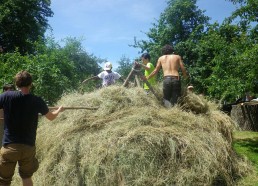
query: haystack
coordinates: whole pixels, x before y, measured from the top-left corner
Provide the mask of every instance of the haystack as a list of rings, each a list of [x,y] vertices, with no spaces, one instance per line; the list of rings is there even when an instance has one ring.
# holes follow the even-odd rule
[[[188,95],[187,99],[182,103],[182,107],[178,106],[169,109],[165,108],[151,95],[146,95],[141,88],[132,88],[128,89],[121,87],[113,86],[82,95],[75,93],[63,96],[57,105],[70,106],[86,106],[99,107],[98,110],[65,110],[55,121],[50,122],[43,118],[39,124],[37,140],[37,156],[40,162],[40,167],[33,177],[35,185],[40,186],[52,185],[59,186],[83,186],[148,185],[174,185],[178,186],[193,185],[236,185],[239,178],[249,171],[247,163],[236,155],[232,148],[232,131],[235,125],[228,116],[219,111],[203,98],[196,99],[196,94]],[[193,111],[188,103],[193,103]]]

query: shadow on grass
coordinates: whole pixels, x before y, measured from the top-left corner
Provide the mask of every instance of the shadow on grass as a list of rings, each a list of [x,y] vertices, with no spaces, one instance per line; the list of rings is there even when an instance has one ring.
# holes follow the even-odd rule
[[[247,156],[255,165],[257,168],[258,170],[258,137],[252,137],[254,138],[237,139],[234,140],[233,146],[237,153]]]
[[[258,137],[256,137],[252,138],[240,139],[234,140],[234,144],[237,144],[243,147],[249,148],[248,149],[253,151],[254,152],[258,153]]]

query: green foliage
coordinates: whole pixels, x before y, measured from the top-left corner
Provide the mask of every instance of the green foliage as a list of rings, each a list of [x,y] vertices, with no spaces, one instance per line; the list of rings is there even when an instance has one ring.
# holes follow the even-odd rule
[[[153,24],[153,28],[146,34],[149,38],[148,42],[143,40],[141,41],[135,42],[135,47],[141,48],[143,52],[144,51],[148,51],[154,61],[158,61],[157,60],[161,53],[161,48],[166,44],[170,44],[177,45],[178,43],[186,41],[194,32],[195,34],[195,39],[199,38],[204,30],[208,22],[209,18],[203,14],[204,12],[199,9],[196,5],[196,0],[170,0],[167,2],[168,6],[165,10],[161,15],[157,23]],[[181,53],[178,50],[177,53]]]
[[[47,18],[53,16],[53,13],[50,8],[50,0],[28,0],[24,1],[10,0],[1,0],[0,7],[0,42],[3,47],[5,52],[13,52],[17,49],[23,56],[27,53],[34,53],[34,48],[33,43],[39,39],[44,39],[44,34],[48,26]]]
[[[122,56],[120,60],[118,62],[119,65],[117,69],[116,70],[124,79],[127,78],[127,77],[132,69],[133,65],[133,62],[130,62],[132,61],[128,58],[124,56]]]
[[[216,27],[210,30],[199,42],[196,48],[198,52],[198,56],[195,63],[190,67],[194,79],[194,83],[199,91],[204,93],[209,96],[216,99],[225,100],[232,102],[237,98],[241,97],[246,91],[250,92],[253,94],[257,93],[256,86],[256,82],[258,78],[257,65],[255,65],[255,61],[257,61],[257,55],[254,55],[257,50],[257,46],[247,33],[240,30],[237,26],[225,24],[219,27],[214,25]]]
[[[219,100],[225,100],[229,102],[233,102],[240,97],[246,92],[253,94],[258,94],[258,87],[257,50],[258,31],[257,20],[257,14],[258,10],[257,1],[251,0],[229,0],[232,2],[239,5],[229,18],[225,18],[225,21],[220,26],[218,23],[210,24],[208,22],[209,18],[204,15],[204,11],[198,9],[195,0],[170,0],[167,7],[160,17],[157,23],[146,33],[148,40],[136,41],[134,46],[142,49],[142,51],[148,51],[151,55],[153,60],[157,60],[160,55],[160,50],[164,44],[174,44],[175,53],[181,55],[187,68],[191,76],[191,82],[194,86],[197,92],[202,93],[211,98]]]
[[[33,93],[42,97],[50,104],[54,104],[62,95],[63,93],[71,91],[75,91],[79,89],[80,83],[84,78],[90,76],[91,74],[99,71],[98,59],[92,55],[88,55],[81,47],[80,41],[76,39],[67,39],[64,47],[60,47],[58,43],[55,43],[53,39],[49,38],[47,45],[39,42],[35,44],[35,48],[36,54],[32,55],[28,55],[22,56],[19,52],[11,53],[0,54],[0,72],[2,75],[0,78],[1,85],[6,83],[13,82],[13,78],[18,71],[23,70],[27,70],[32,74],[33,78]]]
[[[254,23],[258,21],[258,1],[256,0],[228,0],[239,6],[226,21],[232,22],[234,20],[240,19],[238,22],[241,27],[243,28],[247,28],[249,24],[253,22]]]

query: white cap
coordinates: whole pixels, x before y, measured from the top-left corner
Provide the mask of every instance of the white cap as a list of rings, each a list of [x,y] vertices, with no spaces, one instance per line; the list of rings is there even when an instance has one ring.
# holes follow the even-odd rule
[[[194,87],[191,85],[186,88],[190,89],[193,89]]]
[[[112,68],[112,63],[110,62],[106,62],[104,66],[104,70],[111,70]]]

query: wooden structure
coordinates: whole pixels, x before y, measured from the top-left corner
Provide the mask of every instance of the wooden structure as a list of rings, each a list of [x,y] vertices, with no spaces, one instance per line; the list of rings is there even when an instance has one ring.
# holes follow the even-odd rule
[[[242,130],[257,131],[258,131],[258,102],[256,101],[253,101],[249,102],[245,102],[240,104],[234,105],[232,105],[231,115],[230,115],[233,120],[237,123]]]
[[[139,65],[133,65],[132,69],[126,79],[124,83],[123,82],[123,86],[126,87],[128,84],[130,78],[134,75],[135,77],[135,81],[137,86],[140,86],[140,83],[139,78],[141,78],[144,83],[148,86],[150,91],[154,94],[157,99],[157,100],[161,101],[160,97],[158,95],[154,90],[150,83],[146,80],[144,76],[141,72],[141,66]]]

